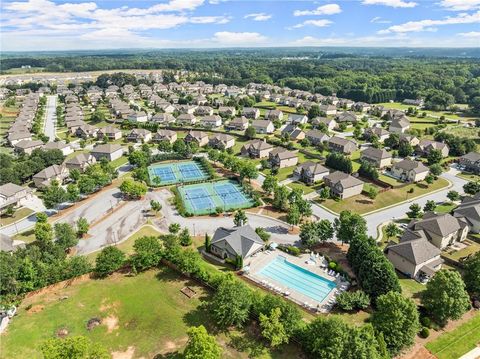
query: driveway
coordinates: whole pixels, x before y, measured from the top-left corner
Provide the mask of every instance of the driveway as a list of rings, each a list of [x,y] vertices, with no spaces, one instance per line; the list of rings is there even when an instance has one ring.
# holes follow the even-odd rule
[[[56,137],[55,130],[56,116],[56,112],[57,96],[47,96],[46,110],[46,114],[43,131],[45,135],[49,138],[49,142],[53,142]]]

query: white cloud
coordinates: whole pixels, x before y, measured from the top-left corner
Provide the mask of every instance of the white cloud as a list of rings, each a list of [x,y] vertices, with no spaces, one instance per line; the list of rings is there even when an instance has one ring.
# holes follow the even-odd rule
[[[448,10],[455,11],[466,11],[471,10],[480,9],[480,0],[443,0],[438,4],[442,7]]]
[[[250,46],[265,43],[268,38],[256,32],[235,32],[223,31],[221,32],[216,32],[212,40],[217,43],[229,46],[229,45],[236,46],[241,45]]]
[[[408,1],[398,0],[363,0],[361,4],[368,5],[380,5],[397,8],[412,8],[418,5],[417,3]]]
[[[269,20],[272,16],[272,15],[264,13],[253,13],[245,16],[244,17],[245,19],[249,19],[250,18],[255,21],[264,21]]]
[[[392,22],[389,20],[387,20],[377,16],[377,17],[372,18],[370,21],[370,23],[387,24]]]
[[[295,15],[293,16],[299,16],[320,15],[330,15],[337,14],[342,12],[341,7],[337,4],[325,4],[327,5],[320,6],[313,10],[295,10],[293,14]]]
[[[470,31],[472,32],[460,33],[457,35],[468,38],[480,38],[480,31]]]
[[[465,13],[461,13],[454,17],[447,17],[443,19],[439,20],[431,20],[429,19],[417,21],[411,21],[403,24],[397,25],[392,26],[384,30],[380,30],[378,33],[380,34],[397,33],[418,32],[423,31],[432,31],[434,26],[438,26],[459,24],[463,24],[480,23],[480,11],[470,14]]]
[[[325,19],[321,19],[317,20],[308,20],[301,23],[295,25],[288,29],[292,29],[301,28],[306,26],[325,27],[326,27],[333,23],[332,21]]]

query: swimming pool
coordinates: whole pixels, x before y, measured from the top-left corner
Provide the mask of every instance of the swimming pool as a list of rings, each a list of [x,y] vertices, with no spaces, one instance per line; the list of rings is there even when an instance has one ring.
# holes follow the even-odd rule
[[[282,284],[290,289],[298,292],[320,303],[325,299],[332,289],[336,287],[335,282],[331,281],[286,260],[286,258],[282,256],[278,256],[259,271],[258,274]]]

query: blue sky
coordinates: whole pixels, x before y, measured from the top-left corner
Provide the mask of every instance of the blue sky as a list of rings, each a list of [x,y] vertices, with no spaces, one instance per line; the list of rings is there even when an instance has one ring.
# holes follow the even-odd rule
[[[107,0],[99,1],[81,0],[71,1],[29,0],[13,1],[3,0],[0,5],[1,47],[3,51],[136,48],[203,48],[285,46],[335,46],[442,47],[480,47],[480,0],[360,0],[338,1],[251,1],[205,0],[125,1]]]

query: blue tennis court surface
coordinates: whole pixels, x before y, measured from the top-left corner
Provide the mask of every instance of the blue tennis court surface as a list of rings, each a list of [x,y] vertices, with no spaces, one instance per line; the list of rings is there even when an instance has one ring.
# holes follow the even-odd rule
[[[148,171],[151,184],[156,185],[168,185],[180,183],[189,182],[200,180],[205,180],[209,178],[208,174],[203,169],[196,161],[189,161],[187,162],[178,162],[155,164],[148,167]]]

